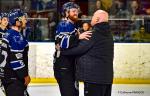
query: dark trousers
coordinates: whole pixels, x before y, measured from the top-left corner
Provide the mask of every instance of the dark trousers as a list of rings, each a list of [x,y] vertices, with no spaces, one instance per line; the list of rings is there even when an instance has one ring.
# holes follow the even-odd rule
[[[6,94],[6,96],[24,96],[24,93],[26,89],[23,83],[18,80],[12,80],[11,82],[7,83],[3,83]]]
[[[101,84],[87,83],[88,82],[84,83],[84,96],[111,96],[111,94],[112,84]]]
[[[75,81],[75,78],[74,71],[73,71],[69,69],[54,69],[54,74],[59,86],[60,91],[61,95],[62,96],[79,96],[78,84],[79,83]]]
[[[60,91],[61,95],[62,96],[79,96],[79,89],[77,81],[76,83],[75,74],[75,61],[74,57],[70,56],[69,57],[67,56],[60,56],[59,58],[55,58],[54,67],[54,75],[56,79],[59,86]]]

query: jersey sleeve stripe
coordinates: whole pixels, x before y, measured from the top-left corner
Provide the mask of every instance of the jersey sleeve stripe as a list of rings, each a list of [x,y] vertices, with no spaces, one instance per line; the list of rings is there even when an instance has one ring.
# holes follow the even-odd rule
[[[25,67],[25,64],[20,60],[16,61],[14,61],[10,62],[10,65],[13,70],[17,70],[22,68]]]

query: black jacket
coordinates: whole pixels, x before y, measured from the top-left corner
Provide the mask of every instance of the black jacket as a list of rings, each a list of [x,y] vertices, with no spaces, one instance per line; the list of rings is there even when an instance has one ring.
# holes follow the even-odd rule
[[[93,27],[93,33],[91,38],[89,39],[91,40],[83,40],[79,42],[78,46],[71,49],[70,50],[62,51],[61,54],[66,55],[77,55],[76,64],[77,71],[76,73],[77,79],[81,81],[93,83],[104,84],[108,83],[108,84],[112,83],[113,79],[113,62],[114,48],[114,44],[112,34],[111,35],[109,24],[105,22],[97,24]]]

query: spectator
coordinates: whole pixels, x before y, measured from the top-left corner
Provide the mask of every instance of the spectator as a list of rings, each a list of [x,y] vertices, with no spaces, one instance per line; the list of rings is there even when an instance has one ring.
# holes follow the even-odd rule
[[[89,31],[91,29],[91,25],[87,22],[84,22],[82,25],[82,27],[80,31],[81,33],[87,31]]]
[[[96,3],[96,8],[94,9],[98,10],[101,9],[107,11],[109,11],[112,5],[112,0],[97,0]]]
[[[150,0],[139,0],[140,2],[140,8],[142,11],[144,15],[148,15],[149,13],[149,11],[148,11],[150,8]],[[138,1],[138,3],[139,3],[139,2]]]
[[[147,8],[146,10],[146,14],[149,15],[150,15],[150,8]]]
[[[102,1],[98,0],[96,2],[96,10],[101,9],[101,2]]]
[[[43,10],[44,8],[44,2],[41,0],[31,0],[31,6],[32,4],[31,9],[34,10]]]
[[[57,7],[56,1],[55,0],[51,0],[47,2],[46,5],[45,9],[52,9]]]
[[[140,2],[139,2],[136,0],[132,0],[130,3],[130,7],[129,8],[130,14],[134,16],[137,15],[146,14],[145,11],[140,8]]]
[[[128,17],[129,12],[126,7],[127,7],[126,4],[127,6],[127,1],[123,0],[114,0],[114,2],[110,10],[111,17],[122,18],[124,18]]]
[[[102,6],[103,10],[108,11],[109,11],[112,6],[112,0],[101,0],[102,2]]]
[[[22,1],[22,6],[20,7],[24,7],[21,9],[24,9],[26,12],[30,10],[31,8],[31,0],[22,0],[23,2]]]
[[[129,13],[130,11],[129,15],[130,13],[129,17],[130,15],[132,22],[130,29],[131,28],[130,32],[131,36],[133,33],[134,35],[136,31],[136,33],[139,31],[141,24],[140,25],[141,21],[139,20],[137,20],[137,15],[145,14],[146,13],[142,10],[141,10],[140,6],[140,2],[136,1],[138,0],[133,0],[130,2]]]
[[[55,34],[56,21],[57,20],[56,15],[54,12],[51,12],[47,15],[49,15],[49,23],[48,21],[49,25],[48,23],[49,32],[48,35],[51,40],[54,40],[55,36],[54,32]]]

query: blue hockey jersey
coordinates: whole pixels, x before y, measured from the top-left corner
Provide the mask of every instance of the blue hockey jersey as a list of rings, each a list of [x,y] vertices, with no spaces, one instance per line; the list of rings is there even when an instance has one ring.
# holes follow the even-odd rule
[[[74,26],[76,25],[66,20],[63,20],[58,24],[55,37],[56,43],[57,44],[59,44],[62,49],[64,49],[68,48],[73,47],[73,46],[78,39],[77,30],[76,26]]]
[[[2,50],[1,54],[4,55],[5,59],[4,57],[2,64],[0,65],[4,67],[4,78],[9,78],[7,79],[16,78],[23,80],[24,80],[24,77],[28,75],[28,51],[29,47],[28,46],[28,42],[21,34],[21,33],[16,31],[12,29],[8,30],[5,34],[2,39],[1,50]]]

